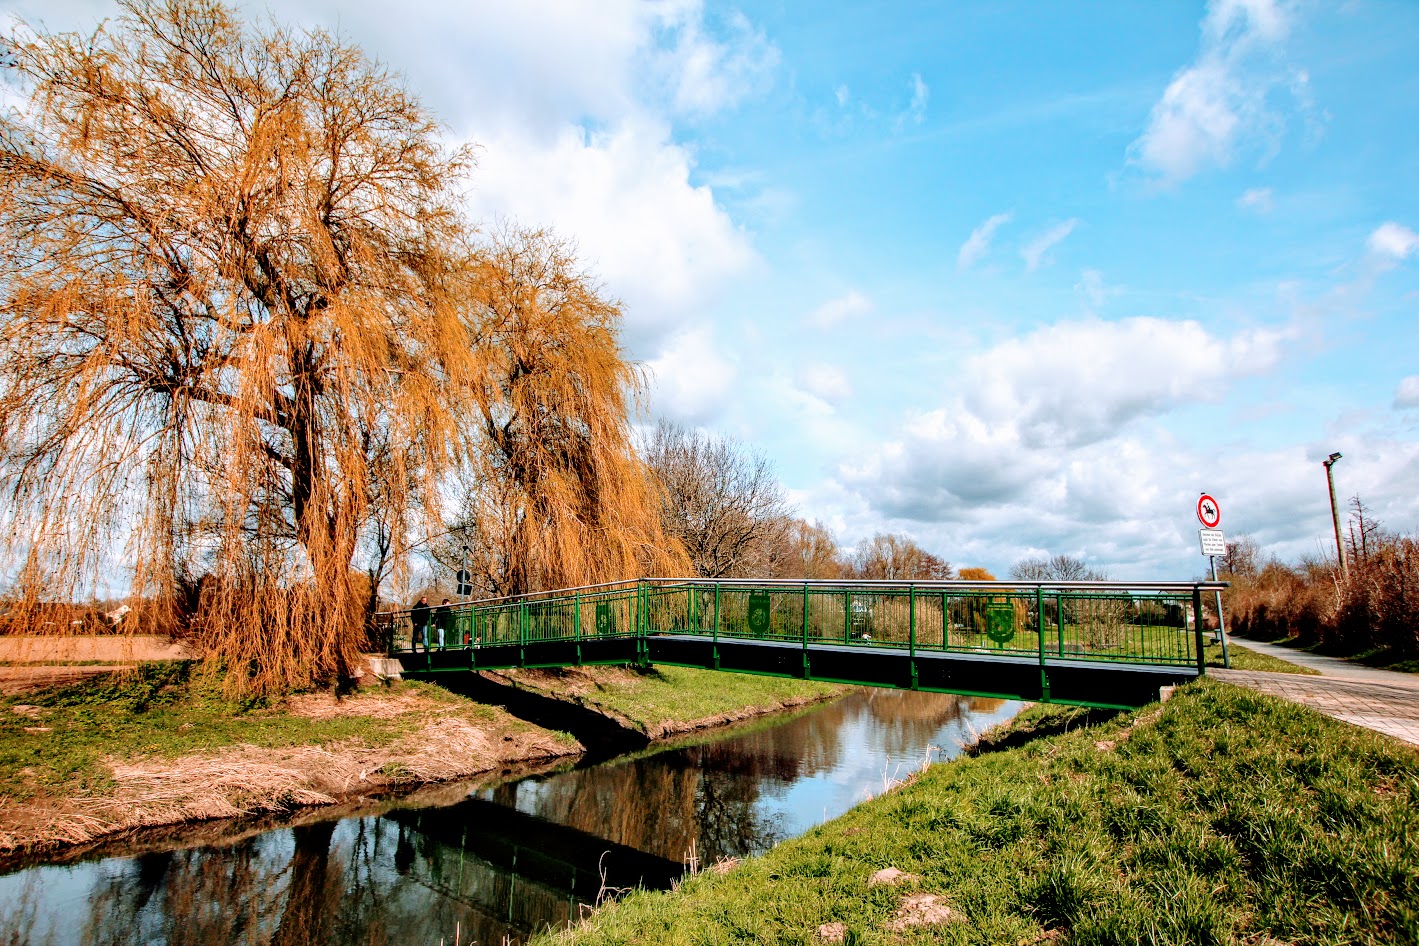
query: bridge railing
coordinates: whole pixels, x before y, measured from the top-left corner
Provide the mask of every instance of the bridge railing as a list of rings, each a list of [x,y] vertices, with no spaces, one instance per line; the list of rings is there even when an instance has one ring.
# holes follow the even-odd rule
[[[877,646],[919,651],[1039,656],[1040,661],[1070,659],[1202,667],[1201,593],[1225,586],[1214,582],[909,582],[647,579],[454,605],[430,611],[426,642],[446,649],[654,634],[680,634],[799,643],[803,646]],[[409,610],[377,614],[377,625],[391,652],[408,651],[414,639]]]

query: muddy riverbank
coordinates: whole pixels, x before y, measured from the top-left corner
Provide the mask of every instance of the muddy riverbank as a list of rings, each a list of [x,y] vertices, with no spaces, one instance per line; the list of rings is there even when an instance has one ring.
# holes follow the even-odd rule
[[[790,709],[833,696],[840,688],[789,681],[754,683],[747,689],[704,698],[710,674],[664,675],[611,668],[505,676],[478,681],[476,699],[426,684],[404,683],[361,690],[349,696],[305,693],[274,706],[242,709],[220,703],[201,680],[169,667],[161,672],[133,670],[0,702],[0,866],[89,847],[102,840],[157,828],[285,814],[301,809],[358,805],[419,786],[481,778],[505,778],[572,760],[588,751],[604,756],[681,733]],[[707,706],[717,711],[702,716],[692,715]]]

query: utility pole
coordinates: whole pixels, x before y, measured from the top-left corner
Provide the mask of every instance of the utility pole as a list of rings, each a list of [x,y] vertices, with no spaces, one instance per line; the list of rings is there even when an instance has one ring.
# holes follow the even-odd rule
[[[1331,454],[1323,463],[1326,471],[1337,551],[1342,577],[1348,577],[1348,560],[1342,537],[1332,468],[1335,462],[1342,458],[1342,453],[1336,452]]]

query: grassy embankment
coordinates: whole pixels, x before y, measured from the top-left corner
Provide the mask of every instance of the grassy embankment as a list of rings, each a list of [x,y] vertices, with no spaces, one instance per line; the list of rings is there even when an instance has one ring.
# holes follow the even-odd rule
[[[427,684],[408,682],[359,692],[340,699],[328,694],[302,694],[272,703],[236,703],[223,697],[219,680],[203,675],[189,662],[141,663],[137,668],[21,696],[0,698],[0,853],[77,843],[132,828],[285,810],[300,805],[319,805],[408,785],[449,780],[580,753],[582,746],[572,737],[525,723],[497,707],[484,705]],[[579,701],[656,736],[757,715],[819,699],[836,688],[793,681],[671,670],[642,673],[607,668],[571,678],[596,694]]]
[[[549,760],[581,751],[574,738],[530,726],[498,709],[473,703],[426,684],[408,683],[338,699],[328,694],[301,694],[275,704],[242,704],[223,699],[219,680],[201,674],[189,662],[143,663],[138,668],[40,692],[0,699],[0,853],[87,842],[114,832],[141,827],[284,810],[301,805],[321,805],[402,785],[464,777],[525,762]]]
[[[698,669],[663,666],[643,670],[607,667],[505,672],[495,675],[516,686],[591,708],[655,739],[735,721],[827,699],[847,691],[846,687],[830,683]]]
[[[759,857],[722,872],[706,870],[669,893],[639,893],[598,910],[585,925],[548,939],[575,944],[855,943],[1269,944],[1419,942],[1419,753],[1401,744],[1248,690],[1206,679],[1180,689],[1171,701],[1099,722],[1100,713],[1038,706],[983,741],[977,755],[932,767],[905,785]],[[889,867],[908,874],[873,884],[873,875]],[[1035,737],[1015,749],[1023,731]]]
[[[1234,639],[1229,639],[1230,669],[1239,670],[1314,675],[1318,675],[1317,671],[1249,649]],[[1221,668],[1224,664],[1221,644],[1205,643],[1204,654],[1207,666]]]

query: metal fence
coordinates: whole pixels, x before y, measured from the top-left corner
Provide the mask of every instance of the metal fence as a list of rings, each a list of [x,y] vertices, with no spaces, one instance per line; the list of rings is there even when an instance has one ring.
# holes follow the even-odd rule
[[[1203,667],[1201,593],[1225,586],[1214,582],[903,582],[646,579],[430,608],[424,627],[414,627],[409,610],[377,614],[376,631],[391,654],[420,649],[463,649],[494,645],[666,634],[797,642],[805,646],[881,647],[923,652],[996,654],[1093,661]]]

